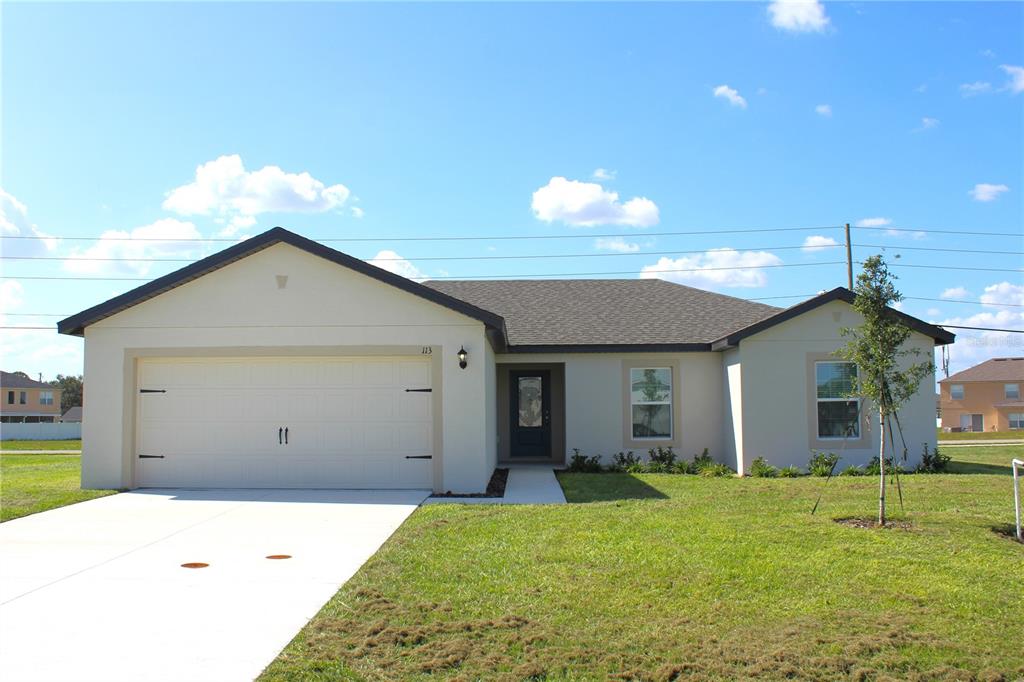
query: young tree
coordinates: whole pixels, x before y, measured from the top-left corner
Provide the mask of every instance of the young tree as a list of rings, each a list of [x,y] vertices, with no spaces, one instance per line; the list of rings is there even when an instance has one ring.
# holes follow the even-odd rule
[[[912,363],[906,359],[922,356],[920,349],[904,347],[912,332],[899,318],[890,306],[904,299],[894,284],[896,276],[891,274],[883,258],[877,255],[868,258],[864,263],[863,271],[858,275],[853,306],[864,320],[858,327],[841,329],[841,334],[849,339],[845,347],[837,351],[837,355],[857,365],[854,395],[873,404],[878,410],[880,429],[879,464],[880,470],[878,523],[883,526],[886,521],[885,492],[886,428],[889,424],[891,440],[891,419],[918,390],[922,380],[934,372],[932,358]]]

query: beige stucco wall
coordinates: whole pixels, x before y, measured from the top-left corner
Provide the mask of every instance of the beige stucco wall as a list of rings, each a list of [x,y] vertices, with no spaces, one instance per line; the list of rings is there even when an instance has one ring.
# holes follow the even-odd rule
[[[442,455],[435,474],[435,489],[478,493],[485,488],[493,459],[488,432],[488,347],[482,323],[440,306],[292,247],[280,243],[86,328],[85,377],[90,389],[83,422],[83,488],[125,488],[133,486],[135,369],[138,356],[195,354],[268,355],[364,355],[373,349],[430,347],[434,361],[436,444]],[[469,352],[468,368],[460,370],[456,354],[461,345]],[[287,286],[278,288],[278,275],[287,275]]]
[[[496,362],[514,364],[563,363],[565,368],[565,403],[566,457],[571,456],[572,448],[578,448],[584,455],[600,455],[607,464],[614,453],[631,449],[638,453],[658,444],[668,445],[673,443],[646,442],[641,444],[631,441],[624,425],[628,407],[623,377],[623,365],[673,366],[673,376],[678,376],[677,390],[678,400],[675,406],[676,442],[673,446],[679,455],[687,459],[707,448],[715,459],[726,462],[722,437],[722,405],[721,354],[709,352],[663,354],[620,353],[604,353],[498,354]]]
[[[964,382],[960,381],[944,382],[940,384],[941,424],[944,429],[960,427],[961,414],[982,414],[984,431],[1002,431],[1009,430],[1009,413],[1024,413],[1024,407],[996,407],[1001,403],[1022,403],[1020,399],[1014,400],[1005,398],[1005,383],[1017,383],[1020,391],[1024,391],[1024,380],[1018,381]],[[964,386],[964,400],[952,400],[951,386],[955,384]]]
[[[764,456],[770,464],[781,467],[792,465],[805,467],[813,445],[823,447],[842,455],[841,468],[851,464],[863,464],[878,453],[878,425],[876,416],[872,420],[862,444],[844,447],[841,440],[818,444],[811,425],[816,423],[813,383],[809,374],[813,369],[812,359],[826,357],[847,343],[838,331],[843,327],[855,327],[862,319],[849,304],[835,301],[742,340],[738,348],[741,365],[743,439],[736,458],[747,471],[754,458]],[[899,413],[911,467],[919,461],[923,443],[935,448],[935,423],[934,376],[929,374],[921,384],[922,388]],[[921,351],[917,362],[932,359],[933,339],[914,332],[908,345]]]

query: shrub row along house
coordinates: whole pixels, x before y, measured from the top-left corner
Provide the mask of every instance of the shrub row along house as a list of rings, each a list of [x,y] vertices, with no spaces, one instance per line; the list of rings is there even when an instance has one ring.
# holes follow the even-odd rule
[[[424,488],[470,493],[483,491],[496,465],[523,462],[563,464],[573,448],[592,454],[670,446],[687,455],[708,448],[714,458],[743,473],[758,455],[777,466],[804,465],[811,449],[833,449],[851,463],[865,463],[877,450],[877,428],[870,427],[870,412],[846,395],[856,368],[831,355],[842,343],[840,328],[859,324],[848,289],[834,289],[786,310],[657,280],[453,281],[416,283],[278,227],[58,323],[60,333],[85,336],[85,373],[91,392],[84,419],[83,486],[102,488],[147,486]],[[935,445],[934,400],[930,385],[907,404],[900,418],[913,453]],[[909,343],[927,353],[955,338],[947,331],[893,310],[914,331]]]
[[[61,389],[53,387],[49,384],[34,380],[21,373],[0,371],[0,423],[47,423],[61,421]]]
[[[941,425],[945,431],[1000,431],[1024,429],[1024,400],[1020,391],[1024,385],[1024,357],[994,358],[960,372],[940,381],[940,393]]]

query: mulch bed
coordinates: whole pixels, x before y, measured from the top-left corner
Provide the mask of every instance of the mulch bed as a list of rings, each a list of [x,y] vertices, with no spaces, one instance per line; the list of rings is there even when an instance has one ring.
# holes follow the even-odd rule
[[[866,529],[885,529],[910,530],[912,526],[911,522],[889,520],[884,526],[879,526],[876,518],[856,517],[846,517],[834,519],[836,523],[852,527]]]
[[[432,497],[447,498],[500,498],[504,496],[509,471],[507,468],[497,468],[494,471],[487,487],[486,492],[469,494],[448,492],[432,495]]]

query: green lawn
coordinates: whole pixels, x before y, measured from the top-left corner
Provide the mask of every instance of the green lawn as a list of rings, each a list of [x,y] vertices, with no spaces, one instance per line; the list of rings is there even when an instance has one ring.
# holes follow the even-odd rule
[[[37,450],[66,450],[81,451],[81,440],[8,440],[6,441],[0,441],[0,451]]]
[[[893,515],[912,524],[911,530],[865,530],[837,524],[832,518],[872,514],[876,495],[875,478],[797,479],[705,479],[693,476],[564,474],[560,477],[571,505],[546,507],[428,506],[420,509],[319,613],[264,673],[265,680],[320,679],[718,679],[1017,679],[1024,675],[1024,547],[996,532],[1014,520],[1008,460],[1019,448],[942,448],[962,460],[955,468],[972,473],[903,476],[904,514],[893,495]],[[817,515],[808,513],[820,493],[823,499]]]
[[[0,456],[0,521],[5,521],[42,511],[111,494],[116,491],[102,490],[80,490],[80,455],[30,455],[5,453]]]
[[[944,432],[938,428],[937,437],[939,441],[950,441],[1003,440],[1024,440],[1024,431],[1019,430],[1007,431],[969,432]]]

